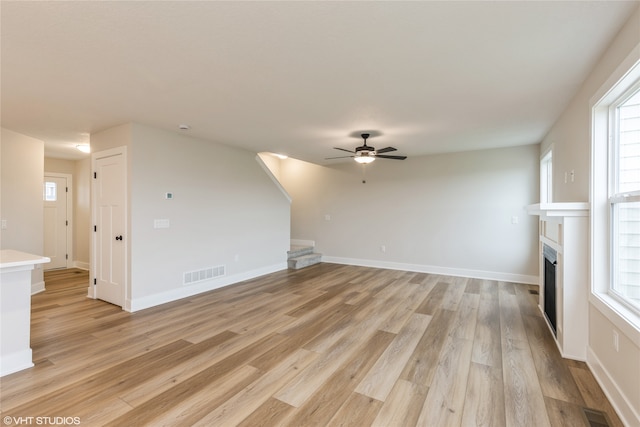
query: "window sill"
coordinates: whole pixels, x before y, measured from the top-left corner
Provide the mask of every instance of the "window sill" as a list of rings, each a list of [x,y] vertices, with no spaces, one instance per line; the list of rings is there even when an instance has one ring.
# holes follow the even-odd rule
[[[640,347],[640,315],[630,309],[606,293],[591,293],[590,298],[590,303],[597,309],[637,346]]]

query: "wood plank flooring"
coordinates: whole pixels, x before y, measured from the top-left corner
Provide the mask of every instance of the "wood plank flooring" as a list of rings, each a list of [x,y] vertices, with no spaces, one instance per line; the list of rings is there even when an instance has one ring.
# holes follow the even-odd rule
[[[510,283],[322,263],[302,270],[287,270],[132,314],[105,302],[87,299],[88,274],[78,269],[45,272],[46,292],[32,296],[32,346],[36,367],[0,378],[0,405],[4,426],[6,417],[76,417],[82,426],[370,426],[589,426],[581,408],[586,407],[604,412],[611,427],[623,426],[585,364],[562,359],[537,307],[537,297],[529,292],[537,287]]]

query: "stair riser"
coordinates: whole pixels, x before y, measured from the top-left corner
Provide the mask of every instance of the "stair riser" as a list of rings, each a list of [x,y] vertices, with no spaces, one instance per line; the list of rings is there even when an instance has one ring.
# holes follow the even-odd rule
[[[309,247],[301,249],[286,252],[288,253],[288,259],[294,258],[310,254],[312,254],[314,249],[313,247]]]
[[[313,265],[321,262],[321,256],[319,253],[317,256],[311,257],[307,256],[301,259],[290,259],[288,262],[288,267],[291,269],[299,269]]]

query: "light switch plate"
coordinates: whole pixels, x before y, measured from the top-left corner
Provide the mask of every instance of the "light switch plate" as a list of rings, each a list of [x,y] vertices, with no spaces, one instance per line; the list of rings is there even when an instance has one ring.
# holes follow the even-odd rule
[[[170,226],[170,220],[168,219],[155,219],[154,222],[154,228],[156,229],[165,228],[169,228]]]

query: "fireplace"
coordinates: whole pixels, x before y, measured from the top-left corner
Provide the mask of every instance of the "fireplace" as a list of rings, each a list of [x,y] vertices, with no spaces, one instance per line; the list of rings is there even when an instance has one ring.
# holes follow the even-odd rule
[[[556,298],[556,278],[557,256],[557,251],[545,244],[543,247],[544,267],[544,313],[555,335],[557,336],[556,325],[556,311],[557,307]]]
[[[530,214],[539,216],[538,278],[539,288],[539,308],[563,357],[581,361],[587,361],[588,336],[589,284],[589,203],[583,202],[533,204],[526,208]]]

